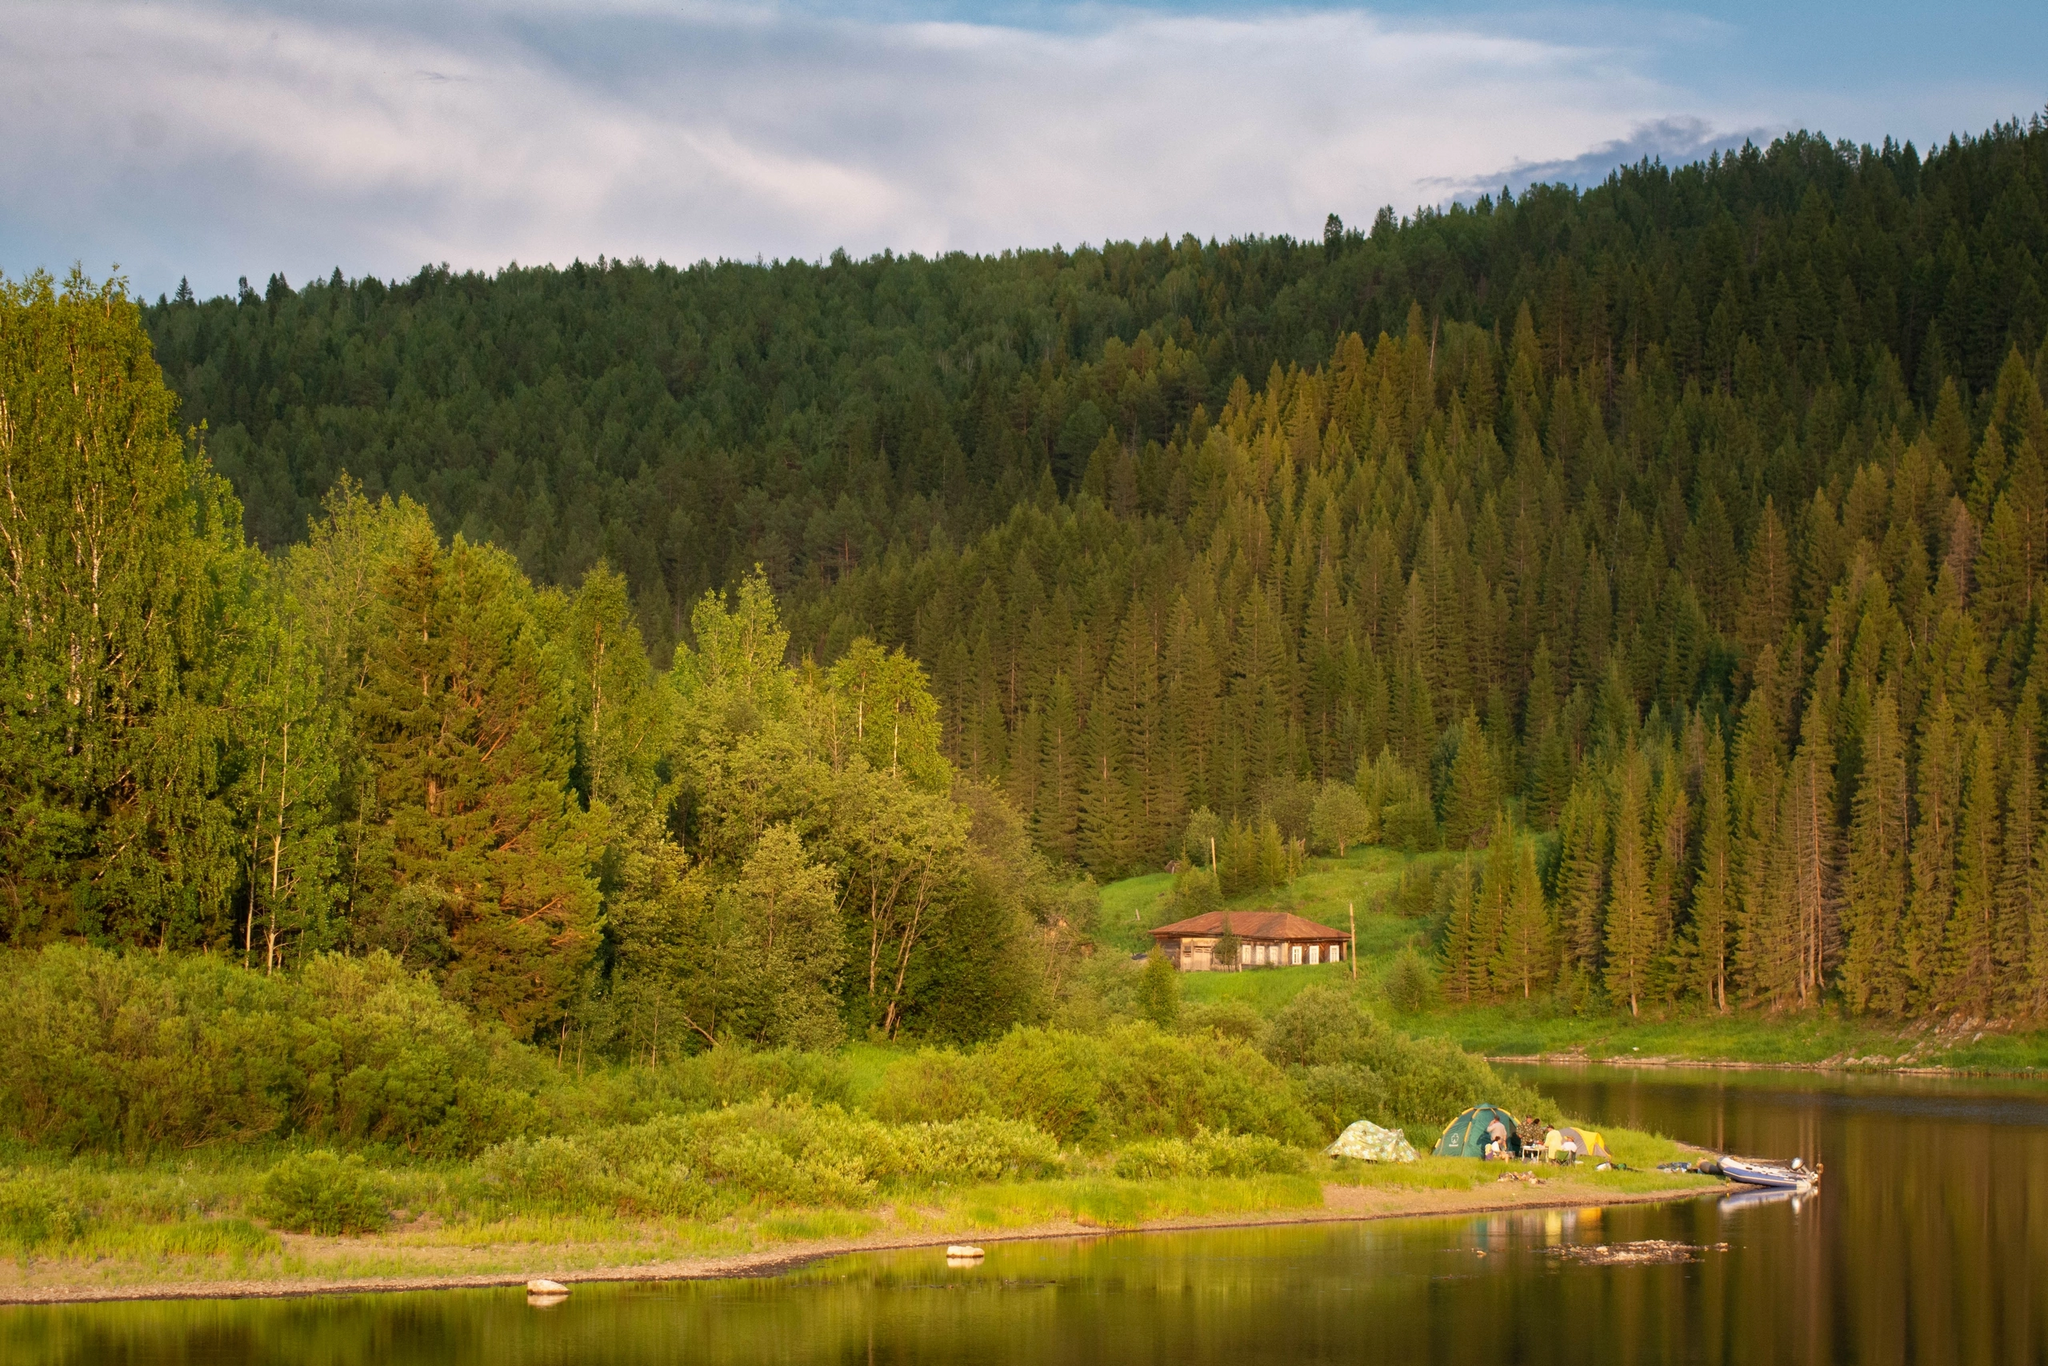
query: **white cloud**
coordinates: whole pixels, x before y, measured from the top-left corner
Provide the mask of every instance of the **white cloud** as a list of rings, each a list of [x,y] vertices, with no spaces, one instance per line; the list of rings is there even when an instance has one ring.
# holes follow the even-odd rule
[[[121,263],[149,294],[189,273],[203,291],[230,287],[236,274],[407,273],[426,260],[478,267],[609,254],[672,259],[974,249],[1172,233],[1317,232],[1326,211],[1367,220],[1379,204],[1435,202],[1510,168],[1566,169],[1680,134],[1700,143],[1753,122],[1637,74],[1648,66],[1630,46],[1462,25],[1399,23],[1361,12],[1277,12],[1244,19],[1082,10],[1062,29],[836,19],[760,6],[504,3],[367,9],[280,3],[0,3],[0,184],[0,270]]]

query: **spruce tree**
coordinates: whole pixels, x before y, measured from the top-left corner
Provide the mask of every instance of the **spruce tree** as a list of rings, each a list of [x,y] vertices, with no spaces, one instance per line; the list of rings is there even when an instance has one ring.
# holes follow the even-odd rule
[[[1942,937],[1953,910],[1957,832],[1963,766],[1954,710],[1945,691],[1937,693],[1923,720],[1916,764],[1914,814],[1909,860],[1912,885],[1902,940],[1902,966],[1913,1009],[1935,1006],[1941,966]]]
[[[1888,680],[1876,693],[1862,739],[1862,773],[1855,792],[1845,865],[1844,948],[1841,970],[1842,989],[1853,1009],[1895,1015],[1905,1011],[1908,985],[1902,969],[1902,935],[1907,903],[1907,764],[1895,690]]]
[[[1065,670],[1055,674],[1040,728],[1040,754],[1036,787],[1034,834],[1041,845],[1056,858],[1073,859],[1078,853],[1078,814],[1082,751],[1081,727],[1073,688]]]
[[[1944,937],[1944,959],[1940,989],[1941,1005],[1983,1018],[1991,1014],[1996,984],[1997,891],[2001,865],[1999,842],[2000,737],[1993,725],[1975,723],[1966,741],[1962,798],[1956,823],[1956,850],[1953,902]]]
[[[1692,893],[1689,950],[1695,966],[1695,978],[1700,993],[1721,1012],[1727,1012],[1734,887],[1731,817],[1724,742],[1717,728],[1708,734],[1703,768],[1700,858]]]
[[[1652,962],[1658,947],[1655,938],[1655,910],[1650,896],[1651,856],[1646,830],[1649,776],[1647,760],[1632,748],[1621,759],[1614,776],[1613,850],[1604,942],[1604,980],[1609,994],[1618,1002],[1626,998],[1631,1015],[1637,1014],[1649,987]]]
[[[1492,756],[1476,717],[1468,712],[1456,731],[1457,747],[1450,768],[1443,800],[1443,834],[1446,845],[1454,849],[1472,848],[1488,838],[1500,798]]]
[[[1508,994],[1518,991],[1526,1001],[1549,978],[1551,949],[1549,931],[1549,917],[1538,872],[1534,841],[1516,840],[1518,848],[1513,864],[1512,885],[1498,948],[1491,971],[1495,993]]]
[[[2029,971],[2034,953],[2033,930],[2039,913],[2035,903],[2033,872],[2041,839],[2040,785],[2034,731],[2024,721],[2014,727],[2008,748],[2010,759],[2002,836],[2003,864],[1999,879],[1994,927],[1995,1006],[2000,1014],[2023,1014],[2033,1006]]]
[[[1563,955],[1562,971],[1583,982],[1598,980],[1607,893],[1608,842],[1607,807],[1599,784],[1583,776],[1568,797],[1559,824],[1561,852],[1558,876],[1557,916]]]
[[[1800,745],[1785,779],[1785,809],[1781,822],[1791,875],[1788,883],[1793,921],[1791,939],[1795,969],[1793,989],[1801,1006],[1816,1003],[1828,980],[1838,934],[1838,832],[1836,822],[1833,669],[1830,665],[1815,688],[1801,726]]]

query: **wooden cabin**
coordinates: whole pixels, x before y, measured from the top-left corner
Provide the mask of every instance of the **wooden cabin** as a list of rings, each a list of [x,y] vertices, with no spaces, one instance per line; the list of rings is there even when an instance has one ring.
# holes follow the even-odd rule
[[[1240,968],[1295,966],[1342,961],[1350,938],[1346,933],[1290,913],[1277,911],[1214,911],[1156,928],[1150,932],[1162,951],[1183,971],[1230,970]],[[1224,933],[1227,919],[1229,931],[1239,939],[1239,958],[1235,964],[1216,961],[1215,946]]]

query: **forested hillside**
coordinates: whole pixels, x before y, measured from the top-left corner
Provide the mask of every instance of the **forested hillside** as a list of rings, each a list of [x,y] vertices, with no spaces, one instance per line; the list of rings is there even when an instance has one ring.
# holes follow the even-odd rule
[[[1891,352],[1907,399],[1927,409],[1950,374],[1973,396],[1988,392],[2010,343],[2032,350],[2044,321],[2039,134],[2013,126],[1921,159],[1908,148],[1846,149],[1803,135],[1708,166],[1631,168],[1584,195],[1553,186],[1349,232],[1333,220],[1320,243],[1276,238],[1110,244],[1098,249],[676,268],[613,261],[475,275],[430,268],[406,283],[270,280],[263,296],[158,302],[146,321],[186,421],[208,423],[211,456],[244,500],[251,537],[270,549],[297,540],[339,472],[423,504],[443,531],[506,547],[536,579],[571,584],[601,556],[627,575],[657,654],[682,635],[695,596],[763,564],[779,593],[819,585],[899,544],[918,549],[939,531],[957,546],[1031,499],[1048,505],[1074,492],[1103,439],[1136,452],[1186,426],[1198,404],[1215,416],[1239,376],[1260,387],[1273,365],[1320,366],[1343,336],[1401,332],[1411,302],[1431,321],[1467,321],[1495,333],[1498,369],[1519,308],[1529,306],[1551,371],[1644,365],[1654,344],[1677,376],[1734,384],[1742,335],[1775,359],[1822,352],[1839,385],[1860,389],[1873,344]]]
[[[218,822],[146,821],[154,847],[116,835],[126,799],[101,794],[108,874],[82,853],[15,861],[16,905],[86,907],[89,934],[245,941],[284,886],[304,888],[306,925],[344,904],[337,942],[426,943],[458,987],[525,974],[556,1020],[573,981],[626,982],[637,906],[728,906],[806,882],[757,860],[819,860],[850,914],[860,820],[923,810],[1002,835],[982,855],[1006,932],[963,936],[991,965],[1067,921],[1037,853],[1107,874],[1221,848],[1225,890],[1284,875],[1288,839],[1498,848],[1477,876],[1446,882],[1445,987],[1463,998],[1556,992],[1578,1008],[1642,1010],[1675,1000],[2009,1016],[2048,1013],[2048,846],[2041,829],[2042,574],[2048,571],[2048,129],[2038,119],[1920,154],[1795,137],[1698,166],[1629,168],[1588,192],[1546,187],[1303,244],[1285,239],[679,270],[636,263],[325,284],[143,310],[157,358],[268,547],[283,613],[308,613],[306,689],[337,728],[324,806],[265,796],[283,766],[283,711],[190,761]],[[445,781],[406,750],[426,734],[402,680],[437,673],[406,654],[413,622],[422,641],[485,630],[510,746]],[[446,890],[484,885],[423,851],[463,847],[437,805],[443,782],[561,822],[493,905],[519,930],[471,967],[448,956],[479,942]],[[830,982],[840,1023],[893,1028],[930,964],[879,930],[795,975]],[[624,641],[633,698],[662,698],[665,731],[629,718],[600,682]],[[225,490],[205,495],[202,535],[247,566]],[[257,831],[307,819],[301,883]],[[161,886],[164,850],[209,849],[206,878]],[[822,1015],[754,1004],[763,1038]],[[979,1020],[985,1006],[934,988],[927,1011]],[[888,763],[868,725],[868,689],[889,700]],[[677,955],[709,931],[669,928],[644,951]],[[106,793],[159,791],[116,762]],[[664,752],[612,753],[649,733],[681,736]],[[15,936],[58,932],[55,910],[16,922]],[[673,893],[685,866],[702,870],[699,901]],[[1545,834],[1526,871],[1512,829]],[[217,638],[193,628],[194,677]],[[685,645],[659,683],[646,666]]]
[[[812,641],[824,651],[856,628],[904,642],[931,665],[950,747],[965,770],[997,782],[1028,811],[1044,848],[1104,870],[1157,861],[1181,847],[1191,811],[1277,823],[1283,836],[1478,846],[1508,817],[1557,834],[1543,902],[1521,915],[1511,850],[1447,914],[1447,988],[1478,999],[1554,985],[1573,1000],[1632,1008],[1682,998],[1812,1005],[1836,989],[1857,1010],[2036,1013],[2048,1007],[2048,849],[2040,838],[2041,581],[2048,555],[2041,293],[2048,135],[2036,124],[1916,159],[1793,141],[1713,167],[1627,173],[1585,197],[1535,194],[1511,211],[1429,220],[1407,231],[1451,241],[1460,226],[1540,245],[1485,327],[1415,304],[1398,336],[1342,341],[1324,366],[1275,370],[1158,443],[1137,436],[1101,451],[1065,505],[1021,508],[982,538],[861,567],[812,606]],[[1485,274],[1475,271],[1468,310],[1487,324]],[[1239,881],[1261,842],[1245,833]]]

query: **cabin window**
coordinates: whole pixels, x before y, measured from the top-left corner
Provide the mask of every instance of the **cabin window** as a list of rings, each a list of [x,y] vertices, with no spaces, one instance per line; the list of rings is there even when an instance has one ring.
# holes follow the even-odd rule
[[[1301,965],[1303,962],[1303,946],[1296,944],[1291,946],[1291,965]]]
[[[1328,961],[1333,962],[1341,961],[1342,955],[1342,947],[1338,945],[1329,946]]]

